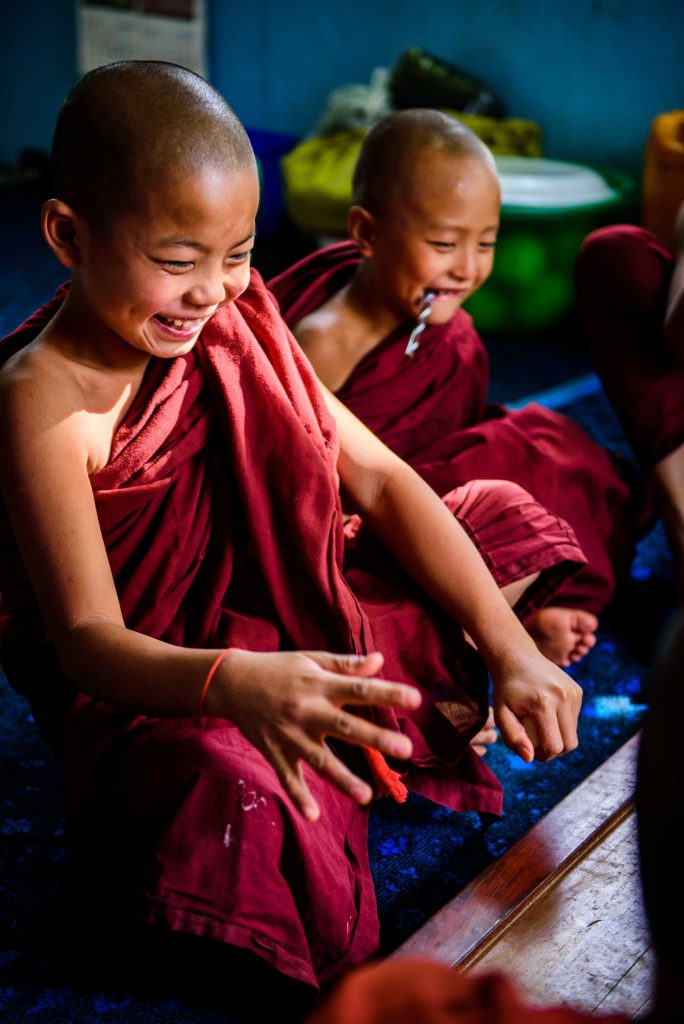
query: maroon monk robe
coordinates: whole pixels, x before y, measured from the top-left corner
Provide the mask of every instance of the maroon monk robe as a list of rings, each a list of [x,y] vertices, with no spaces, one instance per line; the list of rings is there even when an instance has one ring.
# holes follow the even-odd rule
[[[418,684],[428,698],[416,713],[369,710],[377,720],[412,736],[415,757],[403,768],[408,785],[454,808],[500,812],[500,784],[468,744],[487,710],[487,672],[458,629],[360,529],[349,551],[349,573],[343,572],[344,542],[336,468],[337,438],[313,372],[281,320],[257,274],[247,294],[215,315],[191,354],[171,361],[151,360],[141,388],[114,439],[109,464],[91,477],[100,524],[127,626],[175,644],[206,648],[383,650],[386,676]],[[95,908],[110,903],[140,920],[247,948],[287,974],[312,986],[367,958],[377,947],[378,922],[367,854],[367,808],[361,808],[304,767],[323,814],[317,824],[304,821],[283,792],[272,767],[228,720],[164,720],[129,714],[75,692],[60,672],[3,511],[0,527],[0,634],[3,665],[13,686],[28,696],[40,724],[59,749],[78,859]],[[542,569],[541,602],[556,580],[583,561],[569,530],[525,497],[523,516],[509,515],[511,484],[484,482],[447,496],[502,584]],[[61,297],[0,344],[1,360],[32,339],[61,302]],[[343,756],[364,771],[360,752],[342,749]],[[536,526],[555,543],[540,544]]]
[[[554,604],[600,613],[610,598],[617,582],[632,560],[636,541],[650,521],[651,505],[640,483],[626,465],[593,441],[576,423],[564,416],[533,403],[518,411],[487,403],[488,365],[487,353],[466,312],[459,310],[447,324],[427,327],[420,337],[420,346],[412,358],[405,355],[406,342],[415,322],[409,322],[387,336],[359,362],[336,395],[361,419],[441,494],[472,479],[504,479],[516,482],[552,512],[569,522],[587,559],[587,566],[552,599]],[[320,306],[350,280],[361,258],[352,243],[344,242],[312,254],[268,283],[290,327]]]
[[[594,1015],[564,1006],[545,1008],[526,1004],[512,981],[501,973],[472,971],[465,973],[447,968],[444,964],[416,958],[406,958],[370,965],[351,972],[337,985],[331,994],[306,1020],[306,1024],[435,1024],[628,1024],[628,1017],[620,1013]]]
[[[621,421],[632,449],[646,471],[684,443],[684,368],[667,346],[663,328],[667,297],[673,266],[673,258],[656,237],[644,229],[630,225],[616,225],[601,229],[587,238],[578,257],[576,273],[578,301],[594,365]]]

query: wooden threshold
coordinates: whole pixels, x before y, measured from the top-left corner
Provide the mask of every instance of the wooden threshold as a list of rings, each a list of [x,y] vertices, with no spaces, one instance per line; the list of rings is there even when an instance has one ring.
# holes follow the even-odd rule
[[[637,734],[619,749],[523,836],[390,955],[394,958],[420,956],[438,960],[451,967],[468,968],[474,965],[526,911],[620,824],[633,810],[637,752],[639,739]]]

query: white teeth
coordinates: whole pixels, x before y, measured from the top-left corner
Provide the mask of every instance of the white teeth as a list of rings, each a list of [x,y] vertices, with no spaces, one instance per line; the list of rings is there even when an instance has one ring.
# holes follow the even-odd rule
[[[159,318],[170,325],[180,329],[189,329],[202,322],[198,320],[189,320],[185,321],[180,319],[165,317],[160,315]]]

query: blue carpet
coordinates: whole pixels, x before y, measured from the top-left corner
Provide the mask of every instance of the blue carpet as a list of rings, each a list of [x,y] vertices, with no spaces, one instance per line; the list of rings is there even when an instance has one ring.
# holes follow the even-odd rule
[[[381,917],[383,950],[395,947],[540,818],[637,730],[648,699],[647,678],[652,646],[672,607],[673,571],[660,525],[640,544],[631,577],[601,627],[596,648],[572,672],[585,691],[578,751],[547,765],[524,765],[500,744],[488,753],[488,761],[506,787],[503,819],[490,823],[473,814],[457,815],[413,795],[402,809],[382,800],[375,807],[371,822],[371,855]],[[92,962],[80,963],[81,947],[74,946],[70,905],[69,850],[56,767],[49,749],[38,735],[28,708],[0,676],[0,960],[0,1018],[9,1022],[128,1024],[227,1024],[231,1016],[178,995],[170,977],[168,989],[152,993],[111,974],[94,973]],[[610,407],[591,377],[585,353],[564,336],[492,342],[492,398],[513,401],[543,388],[543,394],[534,396],[574,416],[597,440],[628,455],[628,448]],[[0,330],[4,334],[46,297],[65,276],[44,249],[37,227],[35,192],[29,189],[0,193],[7,254],[0,277]]]

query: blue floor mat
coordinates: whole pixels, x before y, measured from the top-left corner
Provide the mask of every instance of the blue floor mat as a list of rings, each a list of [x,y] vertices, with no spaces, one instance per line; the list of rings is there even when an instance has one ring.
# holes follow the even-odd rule
[[[585,690],[578,751],[547,765],[525,765],[499,744],[487,754],[489,764],[505,784],[504,816],[490,823],[473,814],[457,815],[414,795],[402,808],[380,800],[371,817],[370,851],[381,919],[383,950],[394,948],[559,801],[638,729],[648,698],[648,672],[653,644],[670,613],[674,592],[672,568],[662,529],[659,525],[640,543],[632,574],[612,612],[603,619],[596,647],[572,673]],[[28,708],[0,676],[0,833],[0,1017],[7,1022],[144,1024],[227,1024],[230,1015],[195,1006],[184,999],[152,996],[112,981],[97,983],[78,971],[57,969],[55,957],[66,936],[71,917],[68,884],[69,851],[56,767],[48,746],[39,738]],[[0,191],[0,211],[5,227],[5,245],[12,250],[0,280],[0,331],[6,333],[48,297],[65,276],[40,240],[34,191],[15,189],[9,197]],[[581,347],[558,337],[535,339],[497,339],[491,343],[493,399],[510,401],[587,373],[589,367]],[[626,455],[629,451],[616,420],[600,389],[594,387],[561,409],[578,420],[597,440]]]

